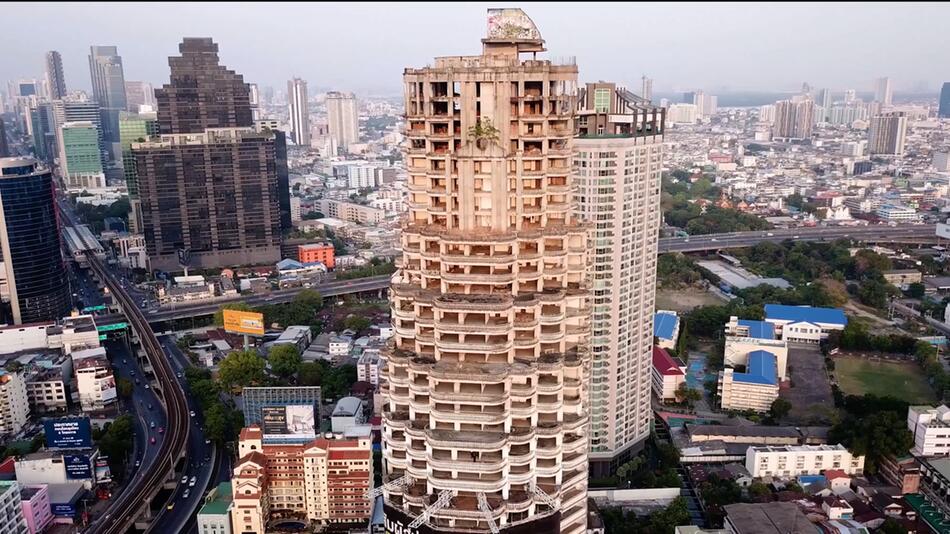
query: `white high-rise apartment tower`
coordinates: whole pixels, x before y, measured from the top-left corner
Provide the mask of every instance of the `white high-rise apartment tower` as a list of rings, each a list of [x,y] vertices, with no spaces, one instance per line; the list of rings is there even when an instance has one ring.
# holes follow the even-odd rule
[[[358,110],[355,96],[349,93],[329,92],[326,98],[329,134],[335,141],[338,146],[346,149],[350,144],[357,143],[359,139]]]
[[[400,269],[394,274],[390,295],[395,336],[381,372],[385,517],[388,531],[413,532],[422,525],[434,532],[483,533],[584,534],[587,526],[589,332],[590,328],[587,227],[576,219],[572,203],[573,107],[578,67],[571,61],[560,64],[536,57],[544,42],[534,24],[520,9],[490,9],[482,55],[437,57],[431,66],[404,70],[409,210],[402,232]]]
[[[291,137],[296,145],[309,147],[310,141],[309,110],[307,91],[307,81],[298,78],[294,78],[288,82],[288,102],[291,131]]]
[[[594,477],[610,477],[649,436],[651,424],[651,379],[657,246],[660,221],[660,187],[663,153],[665,111],[641,100],[612,83],[588,83],[578,98],[578,135],[574,141],[577,212],[592,228],[592,296],[590,469]]]
[[[653,80],[649,78],[644,75],[641,80],[642,84],[640,96],[648,101],[652,100],[652,96]]]
[[[891,83],[889,77],[883,77],[875,79],[875,95],[874,100],[885,106],[890,106],[892,102],[892,96]]]

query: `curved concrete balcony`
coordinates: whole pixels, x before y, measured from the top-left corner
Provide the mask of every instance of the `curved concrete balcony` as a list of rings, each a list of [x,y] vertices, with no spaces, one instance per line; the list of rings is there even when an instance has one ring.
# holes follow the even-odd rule
[[[499,473],[500,476],[507,463],[504,459],[500,458],[496,460],[488,460],[480,459],[476,461],[472,461],[470,456],[466,458],[468,455],[466,451],[459,451],[457,459],[445,458],[437,458],[428,453],[426,459],[432,469],[451,471],[460,471],[483,474],[492,473]]]
[[[449,283],[469,283],[492,284],[501,284],[510,283],[515,280],[515,273],[481,274],[471,274],[447,272],[443,271],[441,274],[441,279]]]
[[[563,427],[565,432],[574,432],[582,430],[586,428],[588,421],[587,416],[581,416],[568,414],[564,416]]]
[[[465,450],[477,450],[496,451],[503,447],[507,440],[507,434],[495,432],[474,432],[470,431],[460,432],[451,430],[427,429],[423,432],[431,446],[438,448],[453,448]]]
[[[565,248],[545,248],[544,253],[545,258],[558,258],[566,256],[567,252]]]
[[[543,459],[558,459],[562,452],[560,446],[548,447],[542,447],[538,446],[535,450],[535,457],[540,460]]]
[[[519,282],[536,281],[540,279],[542,275],[541,270],[526,271],[519,269],[517,276]]]
[[[521,209],[521,213],[529,215],[534,215],[541,214],[544,210],[543,206],[537,205],[524,205]]]
[[[406,472],[411,478],[417,479],[426,480],[428,476],[428,470],[426,467],[422,467],[414,466],[411,462],[407,462],[406,468]]]
[[[531,260],[535,260],[541,258],[541,253],[538,251],[525,251],[520,253],[516,256],[519,261]]]
[[[510,396],[514,398],[528,398],[533,397],[536,393],[536,388],[532,385],[520,384],[512,383],[510,387]]]
[[[523,317],[520,318],[516,316],[513,322],[514,327],[519,329],[528,328],[534,328],[539,324],[540,320],[538,316],[533,316],[525,318]]]
[[[430,383],[426,380],[414,380],[409,383],[409,392],[411,396],[420,395],[424,396],[429,395],[430,391]]]
[[[554,465],[549,466],[537,465],[536,463],[535,470],[535,475],[538,477],[553,477],[560,473],[561,469],[559,465],[555,463]]]
[[[511,417],[516,418],[527,418],[533,416],[537,412],[537,407],[533,405],[525,406],[519,406],[515,403],[512,403],[510,410]]]
[[[520,196],[524,198],[539,198],[545,196],[545,190],[540,188],[533,188],[531,189],[523,188]]]
[[[438,476],[433,472],[428,479],[429,484],[433,486],[433,493],[436,494],[445,489],[470,492],[475,491],[479,491],[488,493],[500,491],[507,485],[507,480],[503,477],[497,480],[483,479],[472,475],[466,476],[465,473],[457,473],[458,478],[449,478]]]
[[[571,192],[572,190],[571,186],[566,184],[548,184],[546,187],[546,191],[550,193],[562,194],[566,194]]]
[[[562,382],[554,381],[548,381],[539,381],[537,386],[537,390],[539,394],[555,394],[561,391],[563,386]]]
[[[540,413],[555,413],[560,411],[563,406],[563,402],[559,399],[548,401],[543,401],[539,395],[539,399],[537,403],[538,411]]]
[[[524,348],[536,346],[539,340],[533,336],[519,337],[514,338],[513,345],[516,348]]]
[[[530,469],[526,469],[522,472],[518,472],[510,471],[508,475],[509,483],[513,485],[528,484],[534,479],[534,474]],[[516,505],[516,509],[512,509],[509,505],[509,510],[513,512],[516,511],[522,511],[528,508],[532,502],[530,499],[525,503],[520,503]]]
[[[409,404],[412,409],[417,413],[421,413],[428,414],[430,411],[430,403],[428,400],[422,401],[417,400],[414,398],[410,398]]]
[[[451,402],[478,402],[486,404],[503,404],[506,397],[505,392],[485,392],[481,393],[459,392],[445,392],[434,390],[430,390],[429,394],[432,401]]]
[[[586,464],[588,460],[587,454],[577,453],[569,454],[565,453],[562,456],[561,461],[562,469],[567,470],[571,470],[576,469]]]
[[[435,323],[433,314],[430,314],[426,316],[417,315],[415,319],[416,325],[422,327],[434,327]]]
[[[546,265],[543,269],[543,274],[546,276],[555,276],[553,277],[561,276],[567,273],[567,268],[565,265],[553,266]]]
[[[473,321],[464,323],[450,322],[441,322],[437,324],[437,328],[440,333],[470,333],[493,334],[506,334],[510,329],[510,325],[506,323],[502,324],[488,324]]]
[[[565,335],[564,332],[559,331],[553,332],[546,332],[542,331],[538,338],[540,342],[547,343],[554,343],[559,342],[563,340]]]
[[[535,437],[535,429],[530,427],[513,427],[509,435],[509,442],[513,445],[526,444],[531,442]]]
[[[438,422],[453,423],[457,422],[464,423],[478,423],[491,425],[502,424],[507,420],[508,414],[504,412],[494,413],[490,412],[452,411],[443,410],[432,407],[430,411],[430,416]]]
[[[514,346],[511,340],[503,342],[482,342],[465,340],[465,342],[448,341],[440,339],[435,341],[436,347],[443,351],[475,353],[496,353],[510,350]]]

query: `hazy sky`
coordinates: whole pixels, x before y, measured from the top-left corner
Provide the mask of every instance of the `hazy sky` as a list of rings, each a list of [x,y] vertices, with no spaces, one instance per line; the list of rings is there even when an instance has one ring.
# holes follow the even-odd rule
[[[939,82],[950,79],[950,30],[950,4],[685,4],[511,3],[357,4],[108,4],[86,3],[42,4],[18,2],[0,4],[0,11],[8,22],[0,33],[0,82],[21,77],[42,77],[44,51],[59,50],[63,57],[67,88],[89,89],[88,45],[117,45],[124,62],[126,80],[168,81],[167,57],[176,53],[182,36],[210,36],[219,44],[222,61],[250,81],[285,89],[287,79],[294,75],[307,79],[311,87],[399,94],[403,67],[426,65],[434,56],[478,54],[486,27],[486,7],[521,6],[538,25],[552,57],[576,56],[582,81],[605,79],[637,86],[643,72],[654,79],[654,91],[705,89],[709,91],[742,90],[797,90],[804,80],[819,88],[871,90],[872,78],[889,75],[896,91],[925,88],[936,92]]]

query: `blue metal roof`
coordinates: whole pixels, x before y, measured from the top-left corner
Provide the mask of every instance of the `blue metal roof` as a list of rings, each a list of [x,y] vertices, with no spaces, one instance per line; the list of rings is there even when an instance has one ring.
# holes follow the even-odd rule
[[[843,310],[835,308],[821,308],[805,306],[795,306],[772,304],[766,304],[764,307],[765,317],[769,319],[784,320],[796,322],[803,322],[834,324],[847,325],[847,319]]]
[[[672,340],[675,331],[679,321],[678,316],[668,313],[655,313],[654,318],[654,336],[661,339]]]
[[[758,350],[750,353],[748,359],[747,371],[744,373],[734,373],[733,377],[733,381],[765,385],[777,385],[778,381],[776,356],[769,352],[762,350]]]
[[[772,324],[765,321],[749,320],[743,320],[741,319],[737,321],[739,325],[749,328],[749,337],[760,339],[775,339],[774,328]]]

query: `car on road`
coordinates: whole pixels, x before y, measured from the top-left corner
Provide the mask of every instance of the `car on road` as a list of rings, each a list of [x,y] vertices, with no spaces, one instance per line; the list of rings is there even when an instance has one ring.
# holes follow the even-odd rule
[[[773,233],[770,232],[766,234],[768,237],[773,237],[774,235]]]
[[[190,495],[190,489],[186,489],[183,494],[182,497],[184,499],[188,499]]]
[[[189,481],[188,485],[190,486],[188,487],[194,487],[196,483],[197,479],[196,476],[192,476]]]
[[[156,426],[155,422],[153,421],[151,421],[150,424],[150,428],[154,429]]]
[[[196,412],[195,411],[191,411],[189,412],[191,417],[195,417],[196,416]]]
[[[149,441],[151,444],[155,444],[156,442],[156,440],[154,436],[152,437],[151,437]]]
[[[149,410],[153,410],[153,406],[152,404],[148,404],[147,407]]]
[[[157,431],[158,431],[159,435],[160,434],[164,433],[164,427],[159,427]]]
[[[174,509],[175,503],[171,503],[166,506],[166,510],[168,510],[170,511]]]
[[[177,376],[180,380],[183,376],[182,373],[177,373]]]
[[[140,460],[136,460],[135,465],[136,469],[138,467],[140,467],[141,463],[141,461]]]
[[[139,379],[137,377],[135,380],[135,384],[138,385],[142,384],[141,383]]]
[[[207,445],[211,444],[211,440],[210,439],[206,439],[205,442],[206,446]]]
[[[145,389],[150,389],[150,385],[149,384],[145,384]]]
[[[794,237],[793,235],[793,239],[799,239],[800,237],[799,235],[795,235]]]
[[[181,480],[180,483],[183,484],[187,484],[188,480],[188,476],[187,475],[183,475]]]
[[[713,242],[717,242],[719,240],[716,238],[711,238],[712,243]]]

